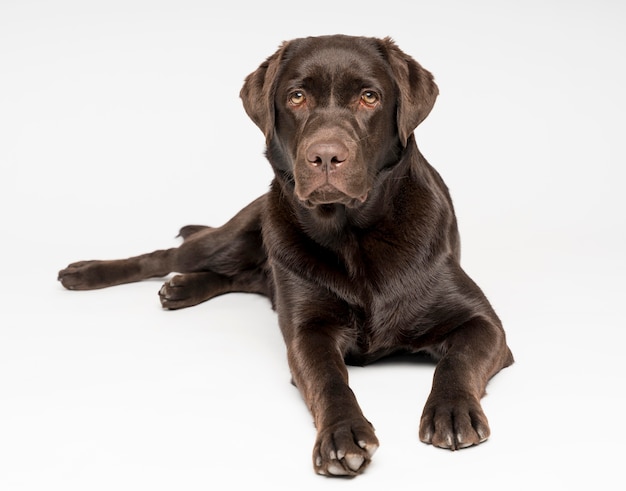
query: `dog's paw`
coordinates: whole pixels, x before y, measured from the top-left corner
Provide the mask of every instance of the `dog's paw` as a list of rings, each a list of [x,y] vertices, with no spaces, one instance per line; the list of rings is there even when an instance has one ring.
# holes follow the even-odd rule
[[[164,283],[158,293],[162,306],[168,309],[176,309],[185,307],[190,301],[190,297],[192,292],[185,275],[176,275],[168,281]]]
[[[174,276],[162,286],[158,293],[163,308],[174,310],[196,305],[209,297],[209,292],[211,288],[211,275],[208,273],[188,273]]]
[[[422,442],[446,449],[455,450],[464,448],[481,443],[488,439],[490,431],[487,419],[478,401],[470,397],[460,397],[455,400],[430,396],[421,418],[419,436]]]
[[[87,290],[101,288],[109,286],[109,281],[107,277],[107,269],[104,261],[84,261],[72,263],[66,268],[58,272],[58,279],[64,287],[70,290]]]
[[[354,476],[363,472],[369,463],[379,444],[371,424],[365,420],[359,421],[345,421],[319,431],[313,454],[313,462],[315,471],[319,474],[329,476]]]

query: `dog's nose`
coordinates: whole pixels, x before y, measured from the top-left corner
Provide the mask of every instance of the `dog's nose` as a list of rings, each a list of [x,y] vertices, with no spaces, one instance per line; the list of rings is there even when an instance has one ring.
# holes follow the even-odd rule
[[[349,155],[349,149],[342,143],[338,141],[325,141],[311,144],[308,148],[306,154],[306,158],[311,166],[320,168],[320,170],[330,171],[341,164],[346,161]]]

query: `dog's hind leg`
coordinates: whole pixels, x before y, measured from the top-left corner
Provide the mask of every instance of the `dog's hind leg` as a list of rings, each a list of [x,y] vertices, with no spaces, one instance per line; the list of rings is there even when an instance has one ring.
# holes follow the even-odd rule
[[[90,290],[165,276],[172,272],[185,273],[174,277],[162,287],[159,293],[163,306],[170,309],[176,309],[194,305],[220,294],[236,291],[258,293],[271,297],[271,287],[266,271],[266,255],[263,247],[261,231],[261,217],[265,200],[262,196],[243,209],[224,225],[216,228],[195,225],[182,228],[179,234],[185,240],[181,246],[120,260],[84,261],[73,263],[58,273],[58,280],[69,290]]]
[[[199,232],[212,228],[204,225],[188,225],[181,228],[179,232],[178,236],[186,240],[193,235]]]
[[[271,292],[266,274],[261,270],[254,270],[247,273],[233,277],[223,275],[213,272],[198,272],[175,275],[169,281],[165,282],[159,292],[160,301],[164,308],[172,310],[193,306],[220,295],[232,292],[255,293],[271,297]]]
[[[58,273],[58,279],[65,288],[72,290],[87,290],[96,289],[144,280],[150,278],[165,276],[171,272],[177,249],[171,248],[120,260],[97,260],[74,262]]]
[[[223,226],[216,228],[193,226],[182,227],[180,234],[186,239],[176,252],[175,271],[185,274],[175,276],[163,285],[159,293],[163,308],[174,309],[188,307],[225,293],[235,292],[258,293],[272,298],[272,288],[267,272],[267,257],[263,246],[261,217],[265,198],[260,198],[243,209]]]
[[[174,271],[183,272],[178,266],[178,248],[159,250],[149,253],[125,259],[113,260],[94,260],[74,262],[59,272],[58,279],[65,288],[72,290],[88,290],[102,288],[154,278],[163,277]],[[186,241],[199,235],[215,229],[207,226],[191,225],[182,228],[178,234]]]

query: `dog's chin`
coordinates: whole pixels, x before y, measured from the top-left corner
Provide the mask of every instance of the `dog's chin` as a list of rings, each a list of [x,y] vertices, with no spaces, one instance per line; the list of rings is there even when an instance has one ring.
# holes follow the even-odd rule
[[[361,205],[366,201],[368,194],[367,192],[359,196],[351,196],[333,188],[329,187],[314,191],[304,199],[300,198],[301,203],[306,207],[311,209],[318,208],[324,209],[327,208],[331,208],[335,205],[342,205],[348,208],[356,208]]]

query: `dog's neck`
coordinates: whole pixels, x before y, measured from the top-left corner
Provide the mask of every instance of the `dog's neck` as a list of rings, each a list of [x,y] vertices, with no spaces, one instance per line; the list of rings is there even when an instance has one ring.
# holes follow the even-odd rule
[[[294,224],[310,238],[322,246],[334,249],[342,246],[352,233],[360,234],[369,229],[374,227],[382,220],[388,220],[395,215],[394,209],[406,204],[407,194],[412,192],[410,183],[419,177],[419,166],[423,160],[412,135],[397,161],[379,171],[374,185],[366,201],[353,209],[342,204],[327,204],[311,208],[304,205],[295,197],[292,180],[278,173],[271,188],[278,194],[277,199],[288,201],[291,206],[293,219],[298,223]]]

